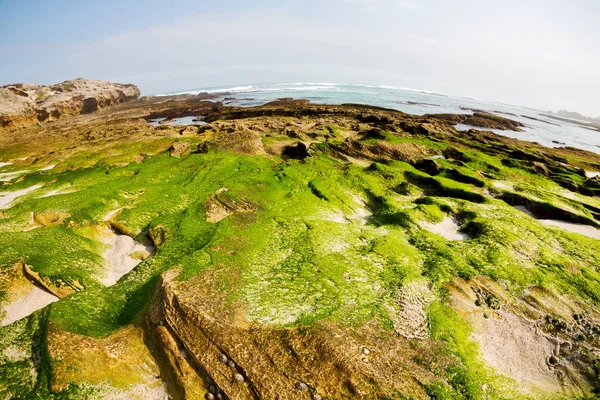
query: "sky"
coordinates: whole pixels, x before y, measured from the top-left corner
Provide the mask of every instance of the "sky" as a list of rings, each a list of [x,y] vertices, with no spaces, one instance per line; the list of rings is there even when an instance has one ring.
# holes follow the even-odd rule
[[[136,84],[146,95],[206,87],[289,82],[329,82],[400,86],[469,96],[547,110],[567,109],[600,118],[600,2],[596,0],[310,0],[294,1],[248,0],[206,1],[202,0],[160,1],[106,0],[102,1],[60,0],[48,1],[20,0],[0,0],[0,85],[18,82],[50,84],[78,77]]]

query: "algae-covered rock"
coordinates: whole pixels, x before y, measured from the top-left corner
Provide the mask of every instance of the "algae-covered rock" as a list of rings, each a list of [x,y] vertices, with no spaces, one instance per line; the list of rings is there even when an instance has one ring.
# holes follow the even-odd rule
[[[479,130],[456,131],[454,121],[520,130],[519,124],[477,111],[471,116],[418,116],[387,109],[353,104],[329,105],[286,99],[255,107],[229,107],[213,94],[150,97],[100,111],[101,101],[82,99],[86,114],[26,128],[17,135],[0,135],[0,167],[3,175],[18,172],[19,178],[6,182],[0,195],[8,203],[0,218],[0,313],[13,316],[0,328],[0,397],[15,398],[273,399],[452,398],[528,399],[581,398],[592,396],[598,381],[596,356],[600,350],[600,289],[597,270],[600,238],[600,181],[584,173],[600,167],[600,155],[571,148],[550,148]],[[121,271],[110,287],[101,285],[115,232],[144,242],[148,251],[123,250],[110,257],[111,271]],[[31,287],[53,298],[28,315],[14,316],[15,301],[28,297]],[[211,124],[189,129],[167,123],[154,128],[153,118],[200,117]],[[28,88],[14,86],[10,94],[27,99]]]

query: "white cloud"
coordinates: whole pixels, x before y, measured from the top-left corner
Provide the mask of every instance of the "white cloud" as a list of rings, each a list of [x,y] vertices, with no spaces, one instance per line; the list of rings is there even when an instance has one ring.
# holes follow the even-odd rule
[[[594,115],[600,115],[595,94],[600,91],[600,57],[594,46],[600,39],[600,34],[594,24],[588,26],[579,14],[568,15],[562,10],[531,3],[516,4],[459,0],[455,2],[395,0],[325,0],[330,7],[317,14],[296,15],[288,11],[262,9],[251,12],[194,15],[144,29],[126,32],[97,41],[58,49],[15,49],[8,55],[9,59],[24,58],[22,73],[34,76],[44,74],[48,80],[60,80],[78,76],[115,80],[131,80],[148,93],[221,85],[285,81],[330,81],[396,85],[461,94],[548,109],[569,108]],[[376,7],[375,11],[364,11],[365,4]]]

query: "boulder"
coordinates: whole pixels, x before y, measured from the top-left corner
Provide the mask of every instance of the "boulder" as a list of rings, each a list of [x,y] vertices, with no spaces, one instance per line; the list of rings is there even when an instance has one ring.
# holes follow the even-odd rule
[[[191,148],[191,144],[188,142],[177,141],[172,144],[172,145],[169,150],[170,156],[180,158]]]

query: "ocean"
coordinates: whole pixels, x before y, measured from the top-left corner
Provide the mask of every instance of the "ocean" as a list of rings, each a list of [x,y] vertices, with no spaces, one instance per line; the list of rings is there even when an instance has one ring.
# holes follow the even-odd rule
[[[227,105],[246,107],[261,105],[279,98],[307,99],[313,103],[330,104],[357,103],[385,107],[417,115],[440,113],[472,113],[472,109],[483,110],[521,122],[526,125],[525,132],[493,131],[501,135],[539,143],[549,147],[569,146],[600,153],[600,132],[584,128],[574,123],[556,120],[543,115],[547,112],[531,108],[515,106],[503,103],[450,94],[401,87],[354,84],[319,83],[280,83],[278,84],[262,84],[242,86],[230,86],[203,88],[164,94],[197,94],[203,92],[222,94],[215,100],[225,101]],[[471,127],[459,124],[456,129],[470,129]]]

